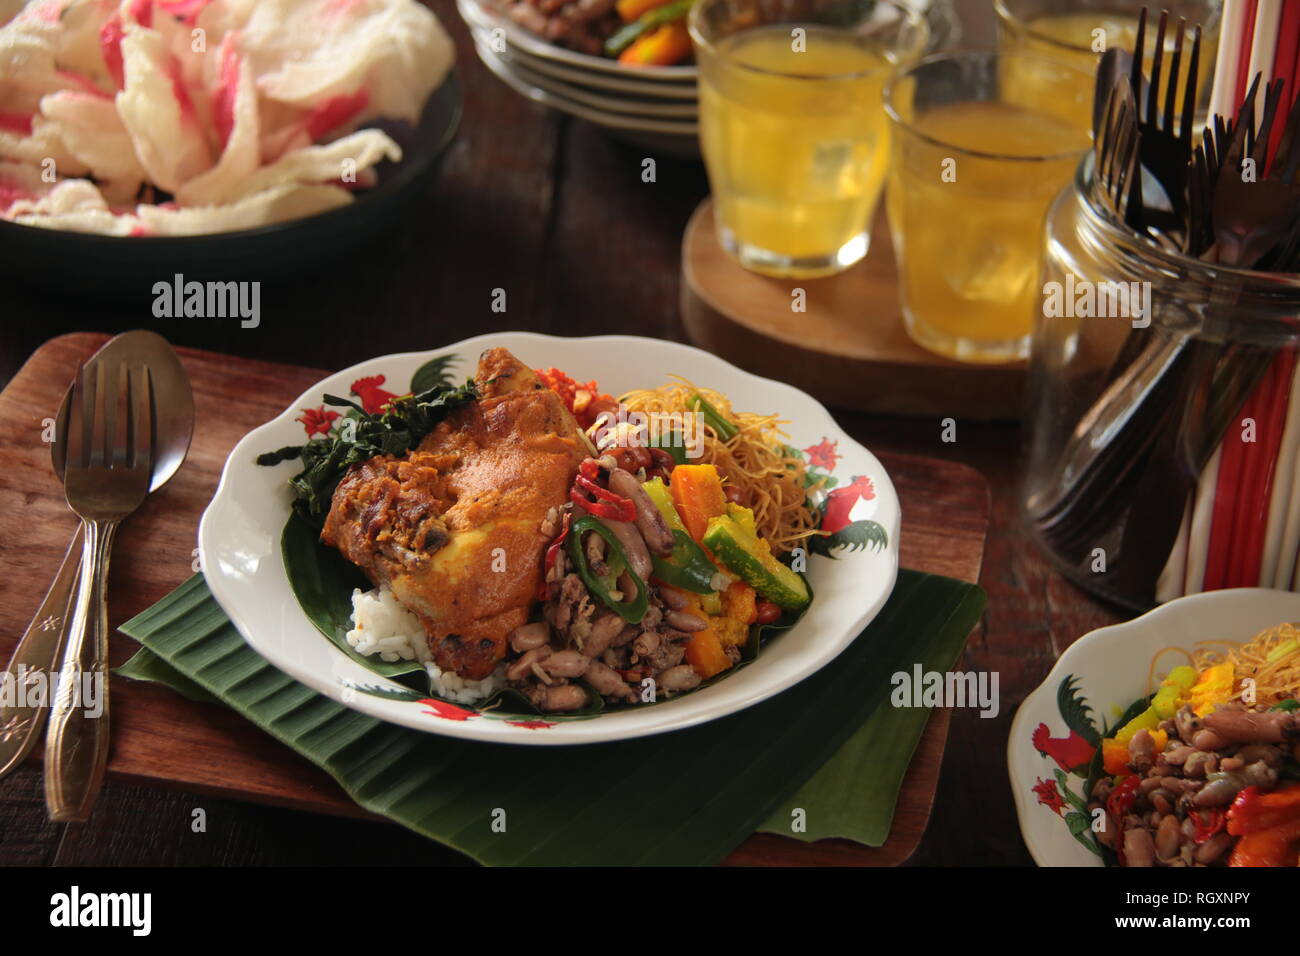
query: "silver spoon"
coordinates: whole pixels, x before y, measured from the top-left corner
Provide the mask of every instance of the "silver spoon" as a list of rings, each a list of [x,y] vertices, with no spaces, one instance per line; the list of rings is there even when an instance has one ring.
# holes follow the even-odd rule
[[[79,582],[83,539],[79,528],[69,546],[62,563],[44,599],[1,676],[0,681],[10,682],[14,691],[13,703],[0,704],[0,779],[25,759],[38,740],[51,704],[51,676],[58,670],[69,626],[68,609]],[[140,330],[119,334],[103,346],[90,360],[137,363],[148,367],[155,392],[153,459],[149,491],[157,491],[175,474],[186,457],[194,426],[194,404],[191,386],[180,360],[165,339],[150,331]],[[62,482],[66,468],[66,444],[58,439],[65,434],[72,391],[70,384],[56,417],[55,441],[51,443],[52,468]],[[26,683],[25,693],[18,694],[20,680]]]

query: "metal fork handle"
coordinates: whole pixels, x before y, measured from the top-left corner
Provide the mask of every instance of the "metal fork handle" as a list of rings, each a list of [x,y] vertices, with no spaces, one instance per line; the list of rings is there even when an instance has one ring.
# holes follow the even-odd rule
[[[82,572],[46,737],[44,777],[47,809],[51,820],[58,822],[82,822],[88,818],[103,780],[109,745],[107,658],[108,631],[106,597],[107,576],[111,546],[118,521],[87,521],[83,525],[83,549]],[[90,689],[97,695],[95,713],[91,714],[84,691]],[[95,683],[94,688],[86,688],[86,679]]]
[[[0,679],[8,685],[14,702],[0,704],[0,779],[23,762],[38,741],[50,706],[49,690],[51,678],[60,664],[65,637],[69,629],[69,613],[82,557],[82,535],[79,530],[71,541],[61,565],[44,599],[16,648]],[[30,675],[43,675],[33,683]],[[43,680],[44,694],[37,690]]]

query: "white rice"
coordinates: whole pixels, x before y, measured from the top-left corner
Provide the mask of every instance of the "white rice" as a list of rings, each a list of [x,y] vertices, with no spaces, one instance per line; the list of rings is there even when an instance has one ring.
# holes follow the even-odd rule
[[[474,703],[492,696],[505,685],[504,664],[483,680],[467,680],[450,671],[443,672],[433,661],[424,629],[416,615],[400,604],[388,588],[377,588],[365,592],[355,588],[352,597],[352,629],[345,635],[349,645],[363,656],[379,655],[384,662],[415,661],[423,664],[430,678],[432,692],[437,696],[459,703]]]
[[[390,662],[415,660],[425,664],[431,657],[425,633],[417,617],[398,602],[388,588],[363,591],[354,588],[352,599],[354,628],[345,635],[348,642],[360,655],[369,656],[378,654],[383,661]]]
[[[444,672],[437,665],[430,661],[425,666],[430,678],[433,692],[438,696],[454,702],[471,704],[489,698],[505,686],[504,665],[499,666],[492,674],[481,680],[467,680],[450,671]]]

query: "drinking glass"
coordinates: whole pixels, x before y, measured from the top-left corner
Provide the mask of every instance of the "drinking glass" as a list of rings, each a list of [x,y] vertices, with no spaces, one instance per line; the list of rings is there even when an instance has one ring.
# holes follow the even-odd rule
[[[688,19],[699,67],[700,139],[715,203],[719,237],[724,248],[745,267],[768,275],[805,277],[831,274],[847,268],[867,254],[871,220],[881,193],[889,155],[889,125],[882,108],[882,92],[887,77],[898,64],[914,61],[923,51],[928,33],[923,17],[911,6],[886,0],[698,0]]]
[[[1087,73],[1054,60],[1018,54],[969,52],[933,55],[896,75],[885,90],[886,110],[893,123],[893,152],[887,189],[887,208],[900,277],[900,292],[906,329],[918,344],[944,356],[973,363],[1001,363],[1026,358],[1033,321],[1041,299],[1038,288],[1044,217],[1052,199],[1066,186],[1090,142],[1088,125],[1078,120],[1079,103],[1091,100],[1091,80]],[[1040,103],[1036,90],[1049,82],[1063,92],[1050,103]]]
[[[1200,108],[1207,107],[1211,88],[1209,79],[1213,71],[1218,42],[1222,3],[1218,0],[1162,0],[1157,4],[1147,0],[995,0],[1000,50],[1053,57],[1085,71],[1094,71],[1102,53],[1111,46],[1131,51],[1135,45],[1139,14],[1144,5],[1148,10],[1144,72],[1150,77],[1160,12],[1167,9],[1171,19],[1164,46],[1165,52],[1162,86],[1168,80],[1170,57],[1177,42],[1176,19],[1183,18],[1187,24],[1183,40],[1176,110],[1181,110],[1182,90],[1189,65],[1194,25],[1202,26],[1202,42],[1197,71]],[[1036,90],[1044,101],[1059,96],[1060,90],[1047,85]],[[1089,121],[1092,100],[1087,101],[1079,120]]]

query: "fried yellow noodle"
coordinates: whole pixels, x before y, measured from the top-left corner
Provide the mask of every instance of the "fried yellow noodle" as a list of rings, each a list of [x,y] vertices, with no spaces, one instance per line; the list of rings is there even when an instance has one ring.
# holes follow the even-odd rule
[[[680,376],[670,376],[675,380],[656,389],[630,391],[618,399],[630,412],[691,414],[687,401],[697,392],[738,429],[738,433],[724,444],[710,426],[704,426],[703,456],[692,463],[714,463],[725,483],[737,486],[743,502],[754,511],[757,531],[769,542],[776,553],[787,552],[804,539],[817,534],[816,517],[807,504],[807,495],[819,486],[819,481],[805,486],[806,470],[803,459],[789,450],[788,437],[780,426],[786,422],[776,416],[734,411],[726,396],[713,390],[696,386]]]
[[[1254,690],[1257,705],[1266,709],[1284,700],[1300,696],[1300,627],[1292,623],[1282,623],[1261,632],[1246,643],[1223,641],[1201,642],[1191,654],[1192,663],[1199,671],[1226,662],[1232,662],[1237,682],[1251,677],[1255,682]]]

